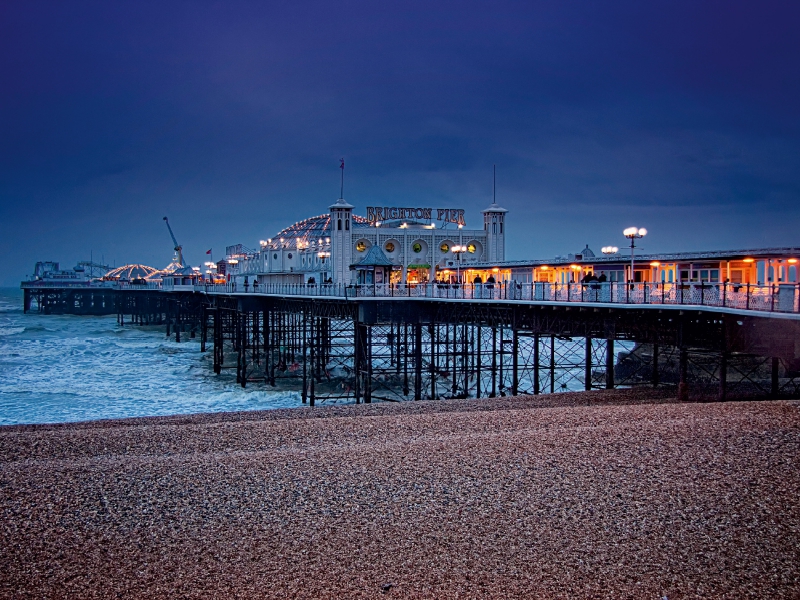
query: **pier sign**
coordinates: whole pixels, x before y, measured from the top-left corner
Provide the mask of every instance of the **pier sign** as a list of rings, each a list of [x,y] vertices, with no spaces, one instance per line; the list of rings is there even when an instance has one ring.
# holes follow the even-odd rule
[[[367,206],[367,222],[372,223],[388,220],[404,219],[433,220],[435,215],[435,220],[453,223],[460,225],[465,225],[464,213],[464,209],[422,208],[376,207],[371,207]]]

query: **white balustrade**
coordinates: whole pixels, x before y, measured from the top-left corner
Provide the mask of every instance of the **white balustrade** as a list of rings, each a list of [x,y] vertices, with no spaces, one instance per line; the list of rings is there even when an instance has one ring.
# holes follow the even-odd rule
[[[796,284],[767,285],[707,283],[626,283],[622,282],[560,283],[518,283],[512,282],[473,284],[428,283],[420,284],[378,284],[366,285],[261,283],[244,285],[240,283],[212,284],[200,284],[193,287],[195,291],[214,294],[245,294],[260,295],[353,298],[423,298],[480,301],[509,301],[637,305],[679,305],[716,307],[755,311],[799,313],[800,287]]]

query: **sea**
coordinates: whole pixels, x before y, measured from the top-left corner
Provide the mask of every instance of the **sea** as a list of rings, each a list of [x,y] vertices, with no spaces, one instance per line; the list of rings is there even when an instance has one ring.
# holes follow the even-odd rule
[[[118,326],[116,316],[91,316],[23,314],[23,291],[12,288],[0,288],[0,425],[71,422],[106,419],[231,411],[261,410],[302,406],[300,393],[266,390],[256,384],[244,389],[236,384],[233,370],[215,376],[211,367],[211,353],[201,354],[199,339],[182,338],[181,344],[165,336],[165,327]]]

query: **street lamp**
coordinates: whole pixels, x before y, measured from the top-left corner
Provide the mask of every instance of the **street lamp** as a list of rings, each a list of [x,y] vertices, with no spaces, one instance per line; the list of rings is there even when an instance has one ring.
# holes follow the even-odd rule
[[[630,282],[633,283],[635,278],[634,275],[634,259],[635,239],[642,238],[647,234],[647,230],[645,228],[629,227],[622,232],[624,236],[630,239],[631,257],[631,263]]]
[[[601,251],[603,254],[610,255],[616,254],[619,250],[618,247],[614,246],[606,246],[601,248]]]
[[[460,282],[460,257],[462,253],[467,251],[467,247],[463,245],[456,245],[451,248],[451,250],[456,257],[457,261],[457,282],[461,283]]]

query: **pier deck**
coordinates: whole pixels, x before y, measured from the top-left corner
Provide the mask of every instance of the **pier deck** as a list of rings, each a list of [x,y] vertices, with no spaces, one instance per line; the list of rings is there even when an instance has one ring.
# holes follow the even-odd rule
[[[348,400],[357,402],[498,396],[639,385],[676,385],[680,398],[703,397],[722,400],[747,393],[791,398],[800,392],[800,288],[795,284],[758,286],[743,284],[632,284],[611,282],[594,284],[508,283],[456,286],[444,284],[363,286],[312,285],[125,285],[85,290],[25,286],[27,309],[34,299],[38,310],[97,314],[73,299],[80,293],[102,295],[102,309],[117,314],[120,324],[163,324],[168,335],[200,337],[202,351],[213,349],[215,372],[235,368],[238,384],[295,387],[311,406],[321,400]]]

